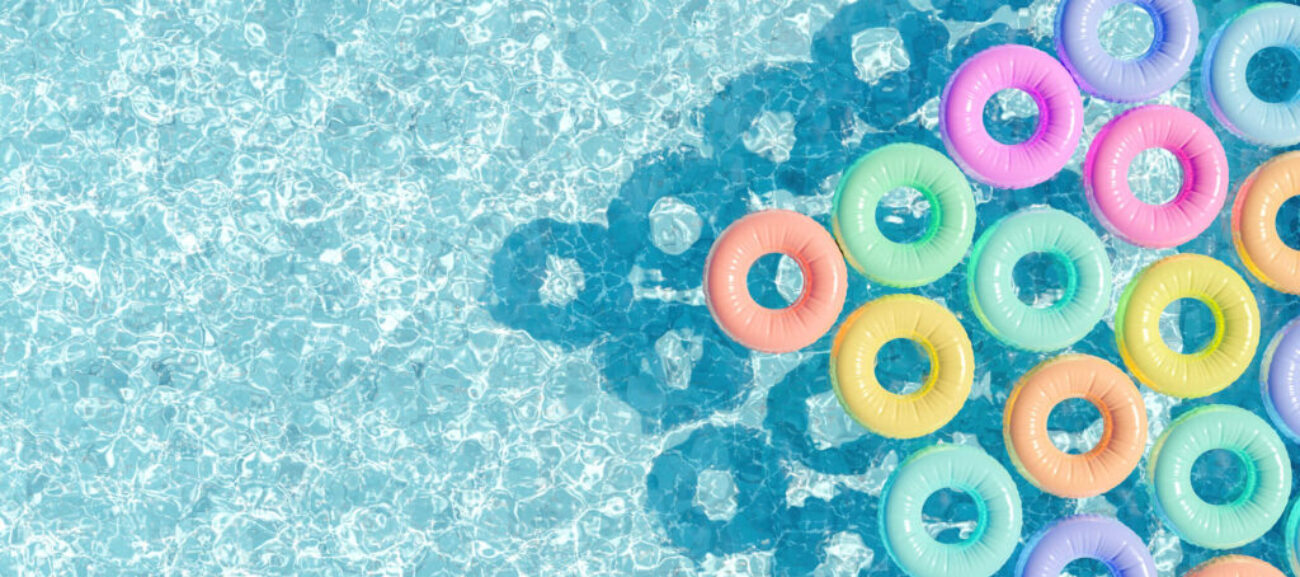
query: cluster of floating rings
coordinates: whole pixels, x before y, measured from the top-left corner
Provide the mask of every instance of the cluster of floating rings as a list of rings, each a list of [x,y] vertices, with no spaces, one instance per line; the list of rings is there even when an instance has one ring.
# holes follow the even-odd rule
[[[709,254],[703,286],[707,304],[725,333],[743,345],[766,352],[790,352],[809,346],[833,329],[845,305],[848,265],[873,283],[903,289],[929,285],[953,271],[970,252],[965,276],[972,311],[985,330],[1009,346],[1038,353],[1065,349],[1091,333],[1111,305],[1112,267],[1102,240],[1087,223],[1063,211],[1042,207],[1023,208],[990,226],[973,244],[977,211],[969,178],[1000,188],[1028,188],[1055,177],[1078,149],[1083,127],[1082,92],[1114,102],[1144,102],[1170,89],[1186,75],[1196,54],[1199,23],[1191,0],[1134,0],[1154,19],[1156,39],[1137,60],[1120,60],[1102,49],[1098,32],[1103,12],[1124,0],[1062,0],[1056,18],[1056,57],[1028,46],[1003,45],[978,53],[956,69],[940,97],[939,129],[947,155],[918,144],[892,144],[860,157],[842,176],[833,198],[829,231],[811,218],[789,211],[765,211],[746,216],[723,231]],[[1208,256],[1182,253],[1150,264],[1125,286],[1115,314],[1114,333],[1121,359],[1137,382],[1167,396],[1198,399],[1221,391],[1245,374],[1258,348],[1263,319],[1250,285],[1229,266]],[[1229,177],[1225,149],[1211,127],[1187,110],[1149,103],[1113,117],[1090,142],[1082,168],[1085,199],[1098,222],[1116,238],[1147,248],[1175,248],[1205,233],[1228,201]],[[865,302],[842,321],[830,346],[831,385],[844,409],[869,431],[888,438],[913,439],[937,432],[959,413],[973,386],[975,355],[965,328],[952,312],[933,300],[903,293]],[[1066,498],[1098,496],[1122,484],[1140,466],[1149,433],[1144,398],[1124,370],[1096,356],[1067,354],[1044,361],[1018,380],[1004,408],[1003,433],[1009,459],[1021,476],[1046,493]],[[1281,519],[1290,495],[1291,464],[1281,436],[1263,419],[1241,408],[1212,404],[1185,413],[1162,432],[1149,454],[1146,471],[1161,519],[1183,540],[1210,549],[1233,549],[1260,538]],[[1020,536],[1023,512],[1014,480],[997,460],[977,448],[941,444],[915,453],[893,473],[882,493],[879,526],[890,558],[910,576],[993,575],[1011,558]],[[1206,50],[1203,83],[1215,117],[1232,132],[1255,143],[1276,147],[1300,143],[1300,95],[1284,102],[1263,102],[1245,84],[1246,62],[1267,47],[1300,48],[1300,6],[1267,2],[1236,15],[1216,33]],[[1274,290],[1300,295],[1300,252],[1283,243],[1275,223],[1282,203],[1300,194],[1300,152],[1290,152],[1262,164],[1238,189],[1231,215],[1233,243],[1247,271]],[[1056,576],[1075,558],[1096,558],[1123,577],[1155,577],[1154,559],[1140,538],[1116,519],[1083,514],[1061,520],[1031,539],[1017,562],[1017,576]],[[1300,442],[1300,317],[1276,333],[1264,355],[1260,388],[1269,417],[1288,439]],[[783,309],[764,309],[747,292],[747,273],[756,260],[769,252],[788,255],[799,265],[805,284],[796,302]],[[973,498],[979,513],[974,535],[960,544],[939,543],[922,529],[921,507],[929,496],[942,489],[960,490]],[[1242,460],[1249,482],[1243,495],[1230,503],[1210,504],[1191,490],[1191,464],[1210,450],[1228,450]],[[1085,399],[1099,409],[1103,425],[1102,439],[1086,454],[1068,454],[1053,445],[1046,422],[1054,407],[1069,399]],[[1025,91],[1037,104],[1039,119],[1034,135],[1017,145],[994,141],[983,122],[983,108],[994,94],[1009,88]],[[1126,174],[1138,154],[1153,147],[1170,151],[1180,163],[1184,180],[1174,199],[1162,204],[1143,203],[1129,187]],[[1166,345],[1159,331],[1160,315],[1179,299],[1196,299],[1210,308],[1216,328],[1209,344],[1197,352],[1181,353]],[[884,345],[895,338],[912,340],[926,353],[931,369],[919,390],[905,394],[888,392],[875,377],[876,358]],[[900,243],[886,237],[876,224],[876,210],[887,193],[902,186],[918,191],[929,205],[929,223],[918,241]],[[1018,261],[1035,252],[1053,257],[1066,270],[1064,295],[1047,308],[1021,303],[1011,271]],[[1261,560],[1230,554],[1207,562],[1187,573],[1199,577],[1282,574]],[[1298,503],[1286,525],[1287,550],[1294,571],[1300,572],[1300,508]]]

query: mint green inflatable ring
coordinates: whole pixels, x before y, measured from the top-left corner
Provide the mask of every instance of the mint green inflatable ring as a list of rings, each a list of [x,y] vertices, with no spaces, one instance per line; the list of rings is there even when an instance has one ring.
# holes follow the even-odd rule
[[[1109,307],[1111,288],[1111,265],[1102,242],[1088,225],[1078,218],[1060,210],[1038,207],[1018,211],[991,226],[976,243],[972,252],[967,279],[972,309],[988,331],[1009,345],[1032,351],[1052,351],[1066,347],[1087,336]],[[1057,259],[1067,271],[1065,294],[1050,306],[1039,308],[1024,303],[1017,297],[1013,274],[1015,264],[1030,253],[1046,253]]]
[[[905,288],[920,286],[933,282],[946,274],[961,261],[971,244],[975,226],[975,200],[968,180],[958,166],[941,153],[922,145],[902,143],[885,146],[860,158],[841,178],[832,202],[832,226],[834,234],[848,262],[871,281],[892,287]],[[899,243],[885,237],[876,225],[876,210],[884,194],[901,187],[909,187],[920,192],[930,204],[929,225],[923,237],[913,242]]]
[[[1209,549],[1229,549],[1239,547],[1258,539],[1270,530],[1283,515],[1290,495],[1292,476],[1290,459],[1280,436],[1260,417],[1242,408],[1225,405],[1209,405],[1188,412],[1169,425],[1155,443],[1148,461],[1148,477],[1154,487],[1158,512],[1174,532],[1185,541]],[[1191,473],[1193,463],[1203,454],[1216,448],[1235,453],[1245,465],[1246,487],[1241,496],[1232,502],[1216,505],[1203,500],[1192,490]]]
[[[985,452],[972,446],[942,445],[919,450],[903,462],[889,479],[883,491],[879,523],[888,554],[899,567],[912,577],[945,577],[958,574],[971,577],[987,577],[997,572],[1012,555],[1020,539],[1022,524],[1022,504],[1015,482],[1005,468]],[[930,536],[923,526],[922,509],[928,497],[943,489],[960,490],[971,497],[978,510],[978,526],[967,539],[957,543],[942,543]]]

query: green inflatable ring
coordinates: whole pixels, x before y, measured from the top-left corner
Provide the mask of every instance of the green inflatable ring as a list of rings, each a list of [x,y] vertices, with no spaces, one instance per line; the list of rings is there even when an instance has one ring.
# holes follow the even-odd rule
[[[975,226],[975,200],[968,180],[958,166],[941,153],[922,145],[902,143],[885,146],[860,158],[841,178],[832,202],[832,226],[834,234],[848,262],[871,281],[889,286],[903,288],[920,286],[933,282],[946,274],[961,261],[971,244]],[[885,194],[900,187],[910,187],[920,192],[930,203],[929,225],[923,237],[911,243],[897,243],[886,238],[876,225],[876,208]]]
[[[1102,242],[1085,222],[1063,211],[1041,207],[1021,210],[1006,217],[989,228],[974,245],[967,277],[972,309],[988,331],[1009,345],[1032,351],[1051,351],[1066,347],[1085,337],[1101,319],[1109,306],[1111,288],[1111,265]],[[1041,309],[1021,302],[1016,294],[1012,268],[1024,257],[1037,251],[1056,257],[1067,270],[1067,284],[1064,296],[1050,306]]]
[[[1290,494],[1292,478],[1290,459],[1281,438],[1261,417],[1238,407],[1223,405],[1209,405],[1188,412],[1171,423],[1160,436],[1151,451],[1148,476],[1154,486],[1158,513],[1183,540],[1205,548],[1226,549],[1240,547],[1261,537],[1273,527],[1284,513]],[[1191,468],[1199,456],[1215,448],[1234,452],[1245,463],[1246,488],[1241,496],[1233,502],[1216,505],[1205,502],[1192,489]]]
[[[1015,482],[1005,468],[985,452],[972,446],[942,445],[922,449],[903,462],[890,478],[883,490],[879,522],[888,554],[899,567],[914,577],[945,577],[959,573],[973,577],[987,577],[997,572],[1012,555],[1020,539],[1023,519],[1021,501]],[[941,543],[929,535],[923,527],[922,508],[929,496],[942,489],[957,489],[969,495],[978,508],[978,526],[970,537],[958,543]]]

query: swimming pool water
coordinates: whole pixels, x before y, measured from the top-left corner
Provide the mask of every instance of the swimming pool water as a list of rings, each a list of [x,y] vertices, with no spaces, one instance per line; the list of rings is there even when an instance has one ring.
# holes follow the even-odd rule
[[[0,575],[212,575],[899,574],[883,550],[876,523],[877,499],[889,473],[912,451],[937,441],[977,445],[1009,467],[1001,436],[1001,408],[1016,377],[1047,356],[1010,350],[985,333],[968,307],[962,266],[918,292],[955,310],[972,338],[979,363],[971,399],[953,423],[923,440],[888,441],[866,433],[839,409],[827,379],[828,338],[797,355],[752,354],[718,333],[698,289],[707,248],[724,226],[756,208],[792,208],[826,222],[837,175],[859,155],[890,142],[918,142],[938,149],[937,96],[953,68],[990,45],[1016,41],[1051,50],[1054,0],[836,0],[484,1],[346,0],[161,3],[69,0],[0,6],[0,332]],[[1057,517],[1085,510],[1115,515],[1149,543],[1164,575],[1179,574],[1213,554],[1180,541],[1159,522],[1140,470],[1104,497],[1069,501],[1041,493],[1015,474],[1024,501],[1027,537]],[[1071,212],[1101,231],[1084,202],[1078,168],[1091,135],[1125,106],[1086,99],[1085,139],[1065,173],[1031,190],[1007,191],[976,185],[979,231],[1018,208],[1042,203]],[[1233,184],[1276,151],[1246,145],[1214,122],[1199,90],[1199,57],[1190,75],[1159,101],[1191,109],[1216,128],[1229,152]],[[1208,399],[1182,402],[1144,390],[1154,438],[1173,416],[1214,401],[1261,413],[1257,363],[1236,385]],[[1115,299],[1135,270],[1174,251],[1142,250],[1105,235],[1115,271]],[[763,298],[788,299],[799,291],[798,270],[771,258],[754,277]],[[1266,339],[1300,311],[1300,304],[1246,277],[1260,301]],[[1224,219],[1178,251],[1212,255],[1242,272]],[[1101,431],[1084,410],[1058,418],[1062,445],[1087,447]],[[1011,135],[1032,125],[1032,107],[1011,96],[985,114]],[[970,530],[970,505],[954,498],[926,508],[946,535]],[[1109,316],[1072,349],[1118,362]],[[1106,24],[1120,50],[1140,51],[1144,22],[1129,15]],[[1203,44],[1217,26],[1249,1],[1200,2]],[[918,197],[899,194],[885,219],[903,228],[927,210]],[[1280,527],[1240,551],[1284,566]],[[852,275],[846,310],[893,292]],[[1136,178],[1158,188],[1176,181],[1176,166],[1156,160]],[[1205,339],[1206,322],[1169,320],[1170,341]],[[906,381],[907,351],[885,372]],[[1210,469],[1207,482],[1231,486],[1226,469]],[[1261,83],[1292,82],[1264,69]]]

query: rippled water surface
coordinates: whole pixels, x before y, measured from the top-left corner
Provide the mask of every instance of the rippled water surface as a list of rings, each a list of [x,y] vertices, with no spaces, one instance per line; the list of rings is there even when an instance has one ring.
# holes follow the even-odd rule
[[[934,436],[898,443],[866,433],[839,408],[826,376],[828,337],[801,354],[755,355],[721,335],[707,314],[699,287],[707,248],[725,226],[753,209],[789,207],[826,222],[836,178],[855,157],[887,143],[909,141],[940,148],[936,112],[941,85],[962,60],[988,46],[1012,41],[1052,49],[1053,0],[787,0],[686,0],[421,2],[398,0],[107,2],[11,2],[0,8],[0,518],[0,575],[292,575],[899,574],[882,547],[876,516],[880,489],[903,457],[933,442],[979,445],[1007,465],[1000,413],[1015,378],[1047,356],[1017,352],[992,339],[970,313],[962,266],[920,292],[958,313],[979,357],[974,390],[961,415]],[[1141,469],[1104,497],[1069,501],[1041,493],[1019,478],[1029,536],[1056,518],[1084,510],[1115,515],[1148,541],[1164,575],[1180,574],[1213,553],[1181,542],[1158,521]],[[1017,208],[1044,203],[1074,213],[1101,231],[1084,202],[1078,170],[1088,140],[1124,106],[1088,99],[1084,144],[1067,170],[1046,184],[1018,192],[976,186],[980,230]],[[1190,75],[1159,101],[1189,108],[1221,129],[1235,184],[1273,151],[1245,145],[1213,123],[1198,82],[1199,58]],[[1174,416],[1206,402],[1230,402],[1262,414],[1256,365],[1233,387],[1204,401],[1182,402],[1144,391],[1155,437]],[[803,279],[791,261],[773,258],[757,266],[753,290],[778,305],[797,295]],[[1102,27],[1116,53],[1141,54],[1153,33],[1140,11],[1120,11]],[[1141,250],[1106,235],[1118,291],[1137,269],[1174,251]],[[954,497],[927,506],[935,536],[970,532],[970,505]],[[1088,447],[1101,435],[1087,410],[1053,416],[1061,446]],[[1242,270],[1224,220],[1178,251],[1210,254]],[[1032,126],[1034,106],[1010,95],[985,112],[1008,135]],[[900,192],[879,217],[903,234],[930,210],[922,197]],[[1297,301],[1253,283],[1265,316],[1265,339],[1300,311]],[[1153,154],[1131,176],[1135,186],[1172,189],[1178,164]],[[1072,350],[1118,360],[1109,316]],[[1245,1],[1201,2],[1202,41]],[[1166,339],[1205,339],[1204,317],[1170,315]],[[1240,551],[1284,565],[1280,527]],[[853,274],[846,311],[891,291]],[[905,385],[915,351],[900,350],[881,373]],[[1029,281],[1053,295],[1049,270],[1027,270]]]

